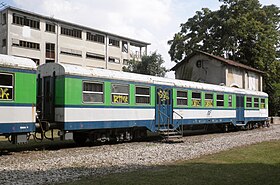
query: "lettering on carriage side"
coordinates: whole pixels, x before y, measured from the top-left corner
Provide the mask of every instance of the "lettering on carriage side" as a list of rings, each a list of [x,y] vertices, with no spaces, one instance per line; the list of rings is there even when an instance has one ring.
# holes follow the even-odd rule
[[[124,95],[113,95],[113,102],[116,103],[128,103],[128,96]]]
[[[160,90],[158,93],[158,95],[161,101],[169,100],[169,95],[168,91],[166,91]]]
[[[205,107],[213,107],[213,101],[211,100],[205,100]]]
[[[9,95],[10,95],[8,92],[8,88],[0,88],[0,99],[9,99]]]
[[[212,112],[212,110],[208,110],[207,115],[210,116]]]
[[[193,100],[192,101],[192,105],[195,107],[201,106],[200,105],[201,100],[195,99]]]

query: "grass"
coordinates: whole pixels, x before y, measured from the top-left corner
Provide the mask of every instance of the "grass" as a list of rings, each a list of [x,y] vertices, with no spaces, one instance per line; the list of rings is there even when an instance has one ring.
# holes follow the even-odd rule
[[[157,184],[164,185],[172,185],[193,184],[197,185],[201,184],[214,185],[242,184],[251,185],[272,185],[280,184],[280,141],[272,141],[234,149],[216,154],[200,157],[202,158],[186,161],[179,161],[174,164],[166,166],[160,166],[150,169],[140,170],[131,172],[111,174],[100,177],[87,177],[80,179],[82,180],[62,184],[65,185],[72,185],[76,184],[83,185],[94,184],[107,185],[153,185]]]

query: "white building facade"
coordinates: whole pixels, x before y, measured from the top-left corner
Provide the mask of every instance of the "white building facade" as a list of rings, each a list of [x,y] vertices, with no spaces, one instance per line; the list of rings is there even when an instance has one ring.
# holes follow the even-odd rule
[[[0,53],[10,55],[23,57],[32,59],[37,65],[50,62],[54,62],[77,65],[85,67],[91,67],[118,70],[122,70],[122,67],[127,64],[127,61],[134,59],[139,61],[141,60],[141,56],[147,54],[147,47],[149,43],[132,39],[106,32],[83,26],[44,16],[12,7],[7,7],[0,12],[1,21],[0,26]]]

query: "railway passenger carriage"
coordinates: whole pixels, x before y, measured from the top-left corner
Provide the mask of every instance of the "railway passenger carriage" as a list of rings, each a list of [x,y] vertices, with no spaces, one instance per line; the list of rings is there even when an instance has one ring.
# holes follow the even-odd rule
[[[32,60],[17,57],[13,57],[4,55],[0,55],[0,135],[11,136],[12,142],[26,142],[27,139],[26,134],[35,131],[36,101],[36,66]]]
[[[147,129],[153,132],[175,130],[186,128],[191,125],[219,125],[227,130],[229,126],[239,127],[238,126],[250,127],[256,124],[264,124],[268,116],[268,97],[266,93],[206,84],[137,74],[99,69],[89,69],[77,66],[64,64],[48,63],[38,67],[38,86],[39,92],[38,97],[42,97],[39,101],[43,122],[48,123],[50,128],[57,128],[62,130],[61,135],[69,139],[73,136],[75,141],[82,143],[87,139],[98,140],[109,140],[112,138],[119,140],[129,140],[135,137],[140,137],[145,135]]]

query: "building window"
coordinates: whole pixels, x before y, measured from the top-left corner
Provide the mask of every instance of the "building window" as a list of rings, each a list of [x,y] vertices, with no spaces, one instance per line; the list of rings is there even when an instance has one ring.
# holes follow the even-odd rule
[[[112,84],[111,87],[112,95],[111,93],[112,97],[111,97],[112,99],[112,103],[121,104],[128,104],[129,102],[129,85],[119,84]]]
[[[82,38],[82,32],[81,30],[73,29],[62,27],[61,28],[61,34],[64,35],[65,35],[76,38]]]
[[[219,94],[218,93],[217,98],[216,104],[217,102],[217,107],[223,107],[224,105],[224,95]]]
[[[232,101],[232,95],[228,95],[228,107],[232,107],[233,106]]]
[[[46,23],[46,32],[50,32],[55,33],[55,24],[51,23]]]
[[[96,42],[104,44],[105,43],[104,40],[105,42],[105,37],[102,35],[89,32],[87,32],[87,40],[90,41]]]
[[[261,98],[261,109],[265,109],[266,108],[265,99]]]
[[[3,39],[2,42],[2,47],[6,47],[6,43],[7,45],[6,40],[7,39]]]
[[[122,41],[122,52],[127,53],[128,53],[128,43],[126,41]]]
[[[120,47],[120,41],[116,39],[109,38],[109,45],[111,46]]]
[[[86,103],[104,103],[104,96],[103,83],[93,82],[83,82],[83,102]]]
[[[31,49],[40,50],[40,44],[38,43],[31,42],[25,41],[14,39],[12,40],[12,44],[13,46],[17,46],[19,47]]]
[[[136,85],[136,91],[135,95],[136,103],[139,104],[150,104],[150,88],[148,87],[137,87]]]
[[[105,61],[105,56],[103,55],[98,54],[94,53],[87,52],[86,54],[86,58],[92,59]]]
[[[29,59],[33,60],[37,67],[38,66],[40,65],[40,60],[39,59],[31,58]]]
[[[46,43],[46,58],[56,59],[55,58],[55,44],[51,43]]]
[[[199,92],[192,92],[192,106],[196,107],[201,106],[201,93]]]
[[[61,48],[60,54],[61,53],[62,54],[76,56],[82,57],[82,51],[71,49],[65,48]]]
[[[213,94],[205,93],[205,107],[213,107]]]
[[[254,108],[259,108],[259,98],[254,98]]]
[[[14,84],[14,78],[13,74],[4,73],[0,73],[0,100],[13,100],[14,86],[13,88]]]
[[[120,64],[120,59],[119,58],[109,57],[109,62],[114,63]]]
[[[6,23],[6,13],[3,13],[2,16],[2,25],[5,25]]]
[[[188,103],[188,92],[186,91],[178,91],[177,89],[177,105],[186,105],[187,107]]]
[[[26,16],[24,16],[17,14],[14,13],[13,16],[13,23],[18,25],[27,26],[32,27],[30,28],[40,29],[40,21],[36,19],[31,18]]]
[[[128,65],[129,60],[125,59],[123,59],[123,65]]]
[[[247,97],[246,100],[246,107],[250,107],[248,108],[252,107],[252,97]]]

